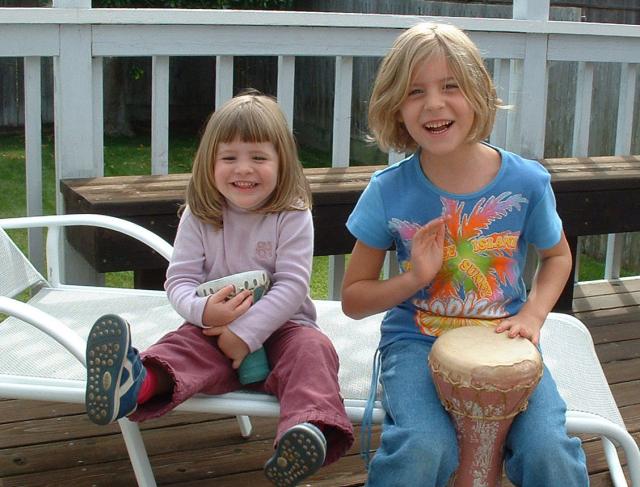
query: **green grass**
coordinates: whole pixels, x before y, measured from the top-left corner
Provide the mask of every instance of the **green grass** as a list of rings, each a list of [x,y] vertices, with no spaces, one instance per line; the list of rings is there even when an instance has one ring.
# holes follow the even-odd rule
[[[26,215],[24,140],[24,134],[0,134],[0,217],[21,216]],[[136,175],[150,174],[150,138],[143,136],[134,137],[106,137],[104,155],[105,163],[105,176],[112,176],[129,174]],[[52,134],[44,134],[42,151],[43,169],[43,206],[45,214],[55,214],[54,149]],[[169,147],[169,173],[182,173],[190,171],[192,159],[197,147],[197,137],[178,136],[171,139]],[[328,294],[327,284],[328,268],[328,257],[315,257],[313,266],[311,288],[311,293],[314,298],[326,298]],[[602,279],[604,275],[604,263],[583,254],[580,261],[580,281]],[[302,149],[300,155],[301,159],[306,167],[318,167],[330,165],[329,155],[319,151]],[[133,276],[132,271],[106,274],[106,282],[108,286],[119,287],[133,287]],[[10,232],[20,247],[26,249],[26,232]],[[621,269],[621,276],[635,275],[638,273],[628,269]]]
[[[605,265],[603,261],[597,260],[590,256],[585,254],[581,254],[580,259],[579,281],[599,280],[604,278]],[[629,269],[621,268],[620,273],[620,277],[628,277],[636,275],[638,273]]]

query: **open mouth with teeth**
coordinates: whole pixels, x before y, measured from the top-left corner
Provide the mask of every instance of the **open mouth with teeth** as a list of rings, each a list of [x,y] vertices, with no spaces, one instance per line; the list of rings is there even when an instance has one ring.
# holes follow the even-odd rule
[[[427,131],[433,134],[440,134],[446,131],[452,126],[454,122],[449,120],[450,121],[441,121],[430,123],[425,124],[424,127]]]
[[[234,187],[238,188],[239,189],[251,189],[257,186],[257,183],[244,181],[237,181],[232,183]]]

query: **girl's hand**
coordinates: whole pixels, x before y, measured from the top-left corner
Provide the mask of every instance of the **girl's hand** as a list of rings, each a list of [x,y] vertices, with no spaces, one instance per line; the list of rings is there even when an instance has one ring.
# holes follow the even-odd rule
[[[210,336],[218,336],[218,346],[223,353],[230,359],[232,360],[232,366],[234,369],[238,369],[242,361],[249,353],[249,347],[242,339],[229,330],[227,326],[220,326],[213,328],[203,329],[203,334]]]
[[[244,290],[228,300],[227,298],[233,291],[233,285],[228,285],[211,295],[206,302],[203,314],[203,325],[207,327],[219,327],[227,325],[246,312],[252,304],[252,295],[250,291]]]
[[[533,316],[520,313],[503,320],[494,330],[498,333],[502,333],[508,330],[508,336],[511,338],[518,336],[528,339],[536,346],[539,344],[540,335],[540,331],[544,322]]]
[[[420,288],[424,287],[430,283],[442,266],[443,261],[445,226],[443,218],[439,217],[429,222],[420,228],[415,234],[412,240],[411,259],[411,272]]]

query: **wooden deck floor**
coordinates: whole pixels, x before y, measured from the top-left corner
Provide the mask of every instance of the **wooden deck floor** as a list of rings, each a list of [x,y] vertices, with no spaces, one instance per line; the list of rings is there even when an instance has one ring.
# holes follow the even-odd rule
[[[123,442],[116,427],[97,427],[86,419],[81,405],[11,400],[2,400],[0,404],[0,487],[19,486],[70,485],[75,486],[134,486],[135,482]],[[233,417],[178,412],[144,425],[144,437],[158,483],[162,485],[235,487],[242,486],[260,487],[269,485],[262,475],[262,464],[271,453],[275,419],[254,418],[254,435],[248,441],[241,438]],[[589,326],[602,364],[625,422],[636,440],[640,442],[640,279],[615,284],[590,284],[578,289],[574,303],[574,314]],[[308,481],[308,485],[330,487],[360,486],[364,484],[365,472],[358,454],[359,441],[349,454]],[[591,479],[591,486],[598,487],[611,485],[600,443],[589,438],[583,438]]]

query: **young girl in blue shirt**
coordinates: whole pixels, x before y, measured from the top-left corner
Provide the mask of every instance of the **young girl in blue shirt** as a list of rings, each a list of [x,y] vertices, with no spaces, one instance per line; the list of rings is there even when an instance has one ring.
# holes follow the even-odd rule
[[[414,153],[405,160],[375,173],[346,224],[357,240],[344,279],[342,299],[344,313],[357,319],[386,310],[378,355],[385,414],[380,446],[368,467],[368,487],[445,486],[458,466],[458,446],[454,425],[439,399],[426,361],[435,339],[447,329],[463,326],[494,326],[496,332],[526,338],[538,346],[541,328],[562,290],[571,270],[571,256],[556,209],[549,173],[539,163],[482,142],[490,134],[500,102],[476,46],[462,31],[448,24],[422,23],[401,34],[381,64],[370,99],[369,126],[381,149]],[[588,486],[588,475],[580,440],[567,435],[565,424],[566,407],[547,368],[531,396],[528,408],[515,418],[505,444],[505,473],[516,486]],[[539,266],[528,297],[522,276],[527,247],[530,243],[538,250]],[[395,244],[401,273],[385,280],[379,278],[386,251]]]

